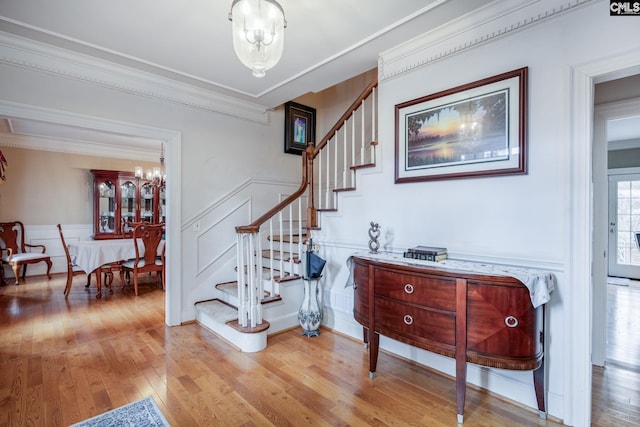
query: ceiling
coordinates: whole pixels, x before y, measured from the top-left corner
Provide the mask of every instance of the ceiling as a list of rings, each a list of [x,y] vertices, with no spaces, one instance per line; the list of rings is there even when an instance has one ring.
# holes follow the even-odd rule
[[[1,0],[0,5],[0,31],[115,64],[139,73],[147,73],[198,89],[203,89],[272,109],[309,92],[317,92],[377,67],[379,53],[493,2],[488,0],[375,0],[375,7],[360,0],[279,0],[284,9],[287,22],[284,53],[280,62],[261,79],[256,78],[237,59],[233,50],[228,14],[232,0],[119,0],[97,1],[59,0]],[[130,151],[140,148],[158,152],[160,141],[142,139],[35,121],[11,119],[0,124],[0,132],[63,141],[67,144],[78,142],[85,146],[90,143],[97,147],[114,147],[121,150],[124,157],[132,157]],[[639,129],[637,121],[620,124]]]
[[[376,67],[379,53],[493,1],[490,0],[375,0],[375,7],[360,0],[279,0],[284,9],[287,22],[284,53],[280,62],[261,79],[256,78],[236,57],[232,47],[231,26],[228,16],[232,0],[119,0],[97,1],[59,0],[2,0],[0,4],[0,31],[8,32],[154,74],[256,103],[263,106],[274,107],[310,91],[319,91]]]

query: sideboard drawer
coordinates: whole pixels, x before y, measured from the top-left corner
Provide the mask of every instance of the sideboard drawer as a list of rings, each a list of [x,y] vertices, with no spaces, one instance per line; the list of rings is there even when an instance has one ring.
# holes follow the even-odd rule
[[[376,316],[375,321],[376,329],[384,330],[385,329],[394,331],[399,334],[403,335],[406,339],[410,338],[415,341],[424,341],[435,342],[446,345],[451,346],[455,345],[455,314],[441,311],[425,309],[381,298],[375,298],[375,310]]]
[[[380,296],[419,305],[450,311],[455,311],[455,299],[456,293],[455,279],[439,276],[407,274],[387,269],[377,268],[374,274],[376,296]]]

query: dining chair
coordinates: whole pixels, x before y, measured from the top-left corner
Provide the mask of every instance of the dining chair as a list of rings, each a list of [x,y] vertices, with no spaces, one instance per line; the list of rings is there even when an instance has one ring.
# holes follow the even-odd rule
[[[158,257],[158,247],[164,238],[165,230],[165,223],[153,224],[144,223],[136,226],[133,231],[133,242],[135,249],[135,258],[124,262],[120,271],[121,281],[125,283],[124,275],[128,273],[133,276],[134,286],[134,292],[137,297],[138,293],[138,277],[140,273],[150,272],[156,272],[158,278],[162,283],[163,290],[164,288],[164,247],[162,248],[161,255]]]
[[[27,265],[42,262],[47,263],[47,277],[50,278],[50,271],[52,267],[52,262],[50,256],[45,254],[46,250],[45,245],[34,245],[26,243],[24,227],[23,223],[18,221],[0,223],[0,253],[2,267],[6,264],[12,268],[15,278],[15,284],[19,285],[19,271],[22,266],[22,277],[25,278]],[[41,252],[31,252],[37,249]]]
[[[129,221],[125,221],[123,218],[122,226],[122,230],[125,238],[131,238],[133,234],[133,231],[137,225],[147,224],[149,222],[138,221],[140,222]]]
[[[61,242],[65,252],[67,264],[67,278],[66,285],[64,291],[65,298],[67,298],[69,294],[71,288],[72,282],[74,276],[83,274],[87,274],[83,269],[76,264],[74,260],[69,253],[69,249],[64,238],[62,229],[61,224],[56,224],[59,231]],[[88,273],[87,277],[89,282],[90,276]]]

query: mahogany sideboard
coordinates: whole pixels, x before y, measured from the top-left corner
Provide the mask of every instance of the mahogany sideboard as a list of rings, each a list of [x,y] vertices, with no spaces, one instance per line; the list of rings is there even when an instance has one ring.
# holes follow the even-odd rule
[[[436,263],[418,263],[367,256],[353,255],[350,260],[354,292],[354,317],[363,327],[365,345],[369,346],[370,378],[375,377],[379,346],[379,334],[436,353],[456,359],[456,390],[458,423],[463,423],[466,385],[466,362],[494,368],[517,370],[532,370],[535,391],[540,418],[546,418],[544,359],[544,303],[533,307],[530,290],[516,277],[466,270],[438,267]],[[550,280],[546,293],[553,289],[553,280]]]

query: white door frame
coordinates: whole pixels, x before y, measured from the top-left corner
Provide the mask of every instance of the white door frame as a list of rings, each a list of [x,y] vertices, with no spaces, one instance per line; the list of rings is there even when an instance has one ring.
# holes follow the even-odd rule
[[[607,299],[606,284],[608,272],[608,178],[607,151],[607,122],[612,119],[628,117],[630,115],[636,115],[640,108],[640,100],[636,99],[598,105],[594,110],[593,137],[593,273],[593,300],[605,303],[593,305],[592,314],[592,364],[599,366],[604,366],[606,358],[606,321]],[[629,113],[635,110],[635,114]]]
[[[571,67],[571,79],[572,85],[570,99],[571,120],[569,157],[570,173],[568,185],[569,203],[569,214],[567,218],[566,252],[564,258],[568,260],[567,279],[566,285],[571,288],[570,297],[562,313],[564,325],[566,325],[564,347],[565,378],[563,392],[565,399],[565,413],[564,422],[570,425],[591,425],[592,375],[591,350],[592,345],[591,328],[591,310],[594,293],[592,275],[593,232],[594,208],[592,193],[593,162],[594,85],[598,82],[640,73],[640,52],[631,51],[612,57],[604,58],[592,63]]]
[[[0,100],[0,116],[28,119],[92,129],[102,131],[162,140],[166,142],[167,188],[166,192],[168,245],[167,252],[168,263],[166,267],[167,283],[165,294],[165,323],[169,326],[175,326],[181,324],[181,298],[182,292],[180,255],[181,251],[181,236],[180,232],[181,216],[181,190],[180,186],[181,166],[181,132],[124,122],[120,122],[98,117],[88,116],[75,113]]]

